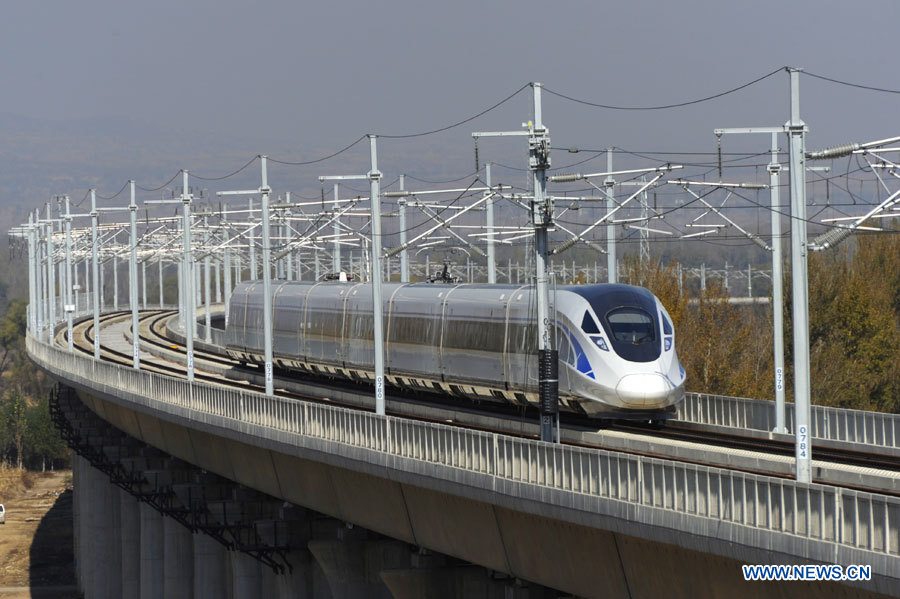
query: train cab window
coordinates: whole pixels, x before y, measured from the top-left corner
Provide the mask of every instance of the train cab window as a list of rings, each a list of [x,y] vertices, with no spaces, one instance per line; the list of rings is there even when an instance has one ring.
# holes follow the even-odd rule
[[[630,362],[649,362],[659,358],[663,345],[660,341],[663,327],[656,298],[647,289],[622,285],[613,284],[592,286],[575,286],[569,289],[589,301],[593,313],[602,316],[595,326],[600,324],[610,351]]]
[[[663,314],[662,317],[663,329],[664,335],[672,335],[673,329],[672,325],[667,315]]]
[[[656,335],[652,317],[643,310],[631,307],[626,307],[613,310],[606,315],[613,337],[616,341],[627,342],[637,345],[654,342]]]
[[[585,311],[582,324],[582,329],[585,333],[590,334],[599,334],[600,332],[598,328],[596,323],[588,311]]]

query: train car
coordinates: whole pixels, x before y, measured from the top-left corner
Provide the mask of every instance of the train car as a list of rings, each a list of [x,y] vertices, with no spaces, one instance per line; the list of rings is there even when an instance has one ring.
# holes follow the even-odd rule
[[[534,286],[460,284],[452,285],[383,283],[385,374],[389,385],[469,398],[524,405],[538,404],[536,313]],[[601,418],[665,419],[684,396],[685,373],[677,358],[672,321],[659,300],[646,289],[624,285],[561,286],[551,294],[551,312],[556,314],[554,346],[559,349],[559,393],[561,408]],[[371,283],[281,281],[273,283],[273,361],[281,368],[366,382],[374,381],[373,305]],[[225,348],[231,357],[250,364],[263,363],[263,285],[258,281],[240,283],[232,293]]]

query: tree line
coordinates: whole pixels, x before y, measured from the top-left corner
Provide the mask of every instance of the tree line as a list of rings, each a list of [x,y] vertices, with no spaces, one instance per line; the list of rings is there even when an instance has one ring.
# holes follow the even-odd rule
[[[10,302],[0,323],[0,460],[20,468],[39,469],[66,467],[70,464],[69,451],[52,422],[49,407],[49,393],[53,383],[28,359],[25,350],[26,312],[27,301],[17,299]]]

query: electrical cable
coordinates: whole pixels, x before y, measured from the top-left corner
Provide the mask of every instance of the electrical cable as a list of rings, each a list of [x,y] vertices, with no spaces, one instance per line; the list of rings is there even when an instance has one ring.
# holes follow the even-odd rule
[[[404,175],[407,179],[411,179],[422,183],[429,184],[433,184],[437,185],[442,184],[452,183],[464,180],[476,175],[477,175],[477,170],[476,172],[472,172],[457,178],[444,180],[429,180],[420,178],[410,175]]]
[[[495,162],[491,162],[492,166],[497,166],[506,169],[519,172],[528,172],[528,169],[525,168],[515,167]]]
[[[102,200],[110,200],[115,198],[119,196],[129,185],[129,181],[126,181],[123,185],[118,192],[111,196],[103,196],[97,193],[96,197]]]
[[[647,155],[679,156],[685,155],[718,156],[719,152],[683,151],[645,151],[637,152],[618,147],[599,149],[571,148],[554,146],[550,149],[570,152],[575,149],[579,152],[604,153],[609,152],[621,154],[640,155],[640,154]],[[754,156],[759,154],[747,152],[722,152],[722,156]],[[787,151],[779,151],[779,155],[788,155]],[[770,150],[765,152],[766,155],[771,154]]]
[[[682,107],[696,104],[719,98],[729,94],[737,92],[764,80],[782,71],[787,69],[787,67],[780,67],[765,75],[731,89],[709,96],[683,102],[664,105],[652,106],[619,106],[596,103],[572,97],[555,91],[550,89],[545,86],[543,89],[551,94],[574,102],[593,107],[605,109],[618,110],[633,110],[638,111],[661,110]]]
[[[848,82],[813,73],[806,71],[801,71],[801,74],[810,76],[819,79],[846,86],[878,92],[896,94],[900,94],[900,90],[889,89]]]
[[[551,171],[555,171],[566,170],[594,160],[601,157],[603,155],[600,153],[595,154],[595,155],[580,161],[575,162],[570,164],[552,168],[547,170]]]
[[[752,205],[744,208],[758,209],[762,209],[774,214],[776,213],[794,220],[800,220],[790,214],[790,207],[786,205],[784,207],[785,212],[772,210],[771,206],[765,205],[748,197],[736,190],[730,189],[731,193]],[[664,209],[659,213],[662,217],[678,210],[688,209],[690,205],[698,201],[698,198],[694,198],[682,206],[676,206],[668,209]],[[816,214],[803,220],[806,224],[823,225],[813,220],[821,211],[835,207],[834,203],[824,207]],[[574,226],[583,225],[584,223],[577,222],[560,219],[556,219],[561,223]],[[704,198],[714,192],[718,188],[714,188],[699,197]],[[738,240],[744,236],[737,236]],[[853,195],[847,189],[848,194]]]
[[[782,207],[787,212],[781,212],[773,210],[770,206],[764,205],[744,195],[737,190],[731,189],[732,194],[756,206],[773,214],[778,214],[786,217],[791,220],[797,220],[805,223],[808,225],[831,226],[824,223],[813,221],[822,211],[833,208],[834,204],[824,206],[815,214],[805,219],[800,219],[794,216],[790,212],[790,206],[786,204]],[[837,212],[844,213],[836,209]],[[864,205],[873,205],[868,203]]]
[[[400,178],[399,176],[389,183],[381,185],[380,188],[382,191],[387,189],[399,182]]]
[[[236,170],[230,173],[223,176],[215,177],[204,177],[196,174],[192,172],[189,172],[189,176],[198,179],[206,181],[217,181],[226,179],[238,174],[244,170],[261,157],[258,155],[252,158],[246,163],[242,166]]]
[[[498,102],[476,114],[460,121],[436,129],[420,132],[408,134],[373,134],[377,137],[389,139],[404,139],[420,137],[442,132],[462,125],[476,119],[506,103],[531,84],[527,83],[519,88],[514,92]],[[333,153],[323,157],[313,160],[296,162],[292,161],[281,160],[269,157],[270,161],[280,164],[294,166],[300,166],[314,164],[324,161],[337,156],[347,151],[368,137],[368,135],[362,135],[356,141]]]
[[[744,160],[765,155],[770,155],[769,151],[747,154],[741,153],[739,158],[734,158],[722,161],[723,164],[730,164]],[[644,154],[620,149],[622,153],[663,164],[670,163],[672,161],[661,160],[650,156],[651,153]],[[717,166],[720,162],[718,161],[707,163],[692,163],[679,161],[679,164],[686,166],[696,166],[700,167],[713,166]],[[750,166],[767,166],[768,163],[759,165],[747,165]],[[710,153],[710,155],[717,155],[717,153]],[[682,153],[674,153],[674,155],[678,155]]]
[[[532,83],[526,83],[511,94],[488,108],[470,117],[446,126],[427,131],[409,134],[396,135],[376,134],[376,136],[388,139],[404,139],[420,137],[442,132],[459,126],[474,120],[495,109],[504,104],[516,96]]]
[[[136,184],[136,187],[141,190],[147,192],[154,192],[160,190],[164,188],[174,181],[183,171],[179,170],[167,181],[161,185],[157,187],[151,188],[146,188]]]
[[[368,137],[366,135],[362,135],[352,143],[333,153],[320,158],[307,161],[303,161],[297,162],[281,160],[270,157],[267,160],[280,164],[292,166],[301,166],[319,163],[335,157],[349,150]]]
[[[73,206],[78,209],[83,204],[90,194],[91,189],[88,189],[85,193],[84,197],[77,203]]]
[[[341,185],[341,190],[348,190],[354,192],[360,196],[364,194],[368,194],[370,190],[366,189],[359,189],[352,186],[348,184]]]
[[[311,196],[306,196],[299,194],[301,193],[290,191],[292,199],[299,199],[309,201],[317,201],[321,200],[324,196],[328,196],[333,192],[329,191],[323,193],[323,195]]]

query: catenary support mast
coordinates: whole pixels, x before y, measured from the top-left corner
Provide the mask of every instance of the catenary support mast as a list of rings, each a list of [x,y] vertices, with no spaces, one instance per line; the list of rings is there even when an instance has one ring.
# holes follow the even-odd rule
[[[790,69],[791,117],[788,125],[790,166],[791,214],[792,307],[794,364],[795,432],[796,478],[799,482],[811,482],[811,447],[809,433],[810,411],[808,283],[807,278],[807,225],[806,221],[805,144],[806,127],[800,117],[799,98],[799,69]]]

